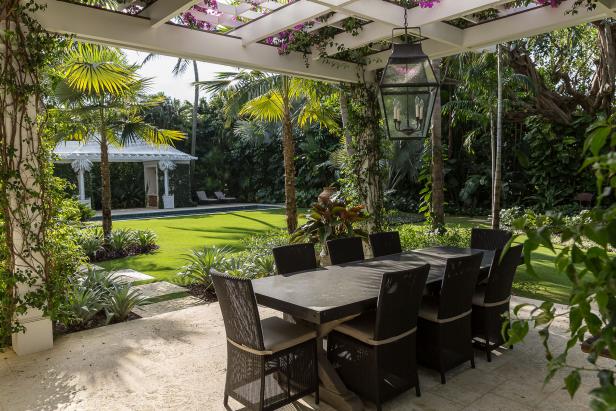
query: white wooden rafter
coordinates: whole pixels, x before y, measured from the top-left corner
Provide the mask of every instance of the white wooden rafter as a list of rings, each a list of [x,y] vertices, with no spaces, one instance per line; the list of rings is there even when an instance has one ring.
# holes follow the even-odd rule
[[[163,1],[157,1],[144,9],[139,15],[150,18],[152,27],[156,28],[178,16],[179,15],[189,9],[201,0],[165,0]]]

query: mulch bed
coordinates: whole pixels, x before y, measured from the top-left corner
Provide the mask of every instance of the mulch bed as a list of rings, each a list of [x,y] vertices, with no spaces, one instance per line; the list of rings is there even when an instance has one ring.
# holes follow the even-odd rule
[[[58,322],[54,322],[54,335],[65,335],[81,331],[102,327],[111,324],[107,324],[107,320],[106,316],[104,312],[98,312],[95,316],[87,325],[78,327],[73,327],[75,326],[68,327]],[[131,321],[142,318],[140,316],[131,312],[128,317],[127,321]]]
[[[92,258],[90,258],[90,262],[93,263],[132,256],[151,253],[159,249],[158,245],[147,247],[141,247],[137,246],[129,247],[123,250],[118,251],[109,249],[104,249],[96,253],[96,255]]]
[[[203,284],[189,284],[184,286],[188,289],[188,293],[195,297],[200,299],[207,303],[218,302],[217,297],[213,290],[213,288],[211,285],[209,288]]]

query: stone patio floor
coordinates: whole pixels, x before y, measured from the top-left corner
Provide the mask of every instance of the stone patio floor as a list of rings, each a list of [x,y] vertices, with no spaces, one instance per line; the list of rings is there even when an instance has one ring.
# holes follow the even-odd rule
[[[129,322],[71,334],[57,338],[53,350],[19,358],[10,351],[0,354],[0,411],[37,410],[221,410],[226,362],[225,332],[218,304],[206,304]],[[482,352],[476,351],[477,369],[472,369],[466,364],[448,373],[447,385],[440,385],[438,373],[420,368],[421,398],[415,397],[413,390],[384,405],[385,410],[580,410],[588,408],[588,395],[594,375],[584,377],[580,391],[572,401],[563,389],[562,374],[543,387],[545,361],[537,333],[532,332],[527,341],[511,350],[503,350],[488,364]],[[309,410],[318,409],[308,397],[284,410]],[[583,364],[586,356],[575,347],[571,352],[573,363]],[[262,309],[262,318],[279,314],[267,309]],[[554,347],[562,347],[565,339],[554,338]],[[319,409],[326,411],[333,409],[322,402]],[[561,322],[558,327],[564,333],[568,324]],[[242,408],[231,401],[232,409]],[[375,409],[369,403],[366,409]]]

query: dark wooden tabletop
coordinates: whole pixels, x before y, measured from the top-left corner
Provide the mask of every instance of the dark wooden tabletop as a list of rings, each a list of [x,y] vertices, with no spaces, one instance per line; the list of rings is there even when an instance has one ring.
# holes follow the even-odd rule
[[[442,247],[430,248],[386,256],[347,264],[287,275],[279,275],[253,280],[253,285],[258,303],[313,323],[322,324],[364,312],[376,306],[382,276],[384,272],[415,268],[427,264],[431,264],[427,284],[431,284],[442,280],[447,258],[457,257],[480,252],[484,253],[481,267],[484,272],[489,271],[494,252],[485,250]]]

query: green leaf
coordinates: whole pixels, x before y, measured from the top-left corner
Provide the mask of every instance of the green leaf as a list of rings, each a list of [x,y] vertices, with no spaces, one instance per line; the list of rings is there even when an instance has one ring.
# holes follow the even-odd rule
[[[581,383],[581,376],[578,370],[574,370],[565,378],[565,382],[566,388],[571,398],[573,398],[579,387]]]

